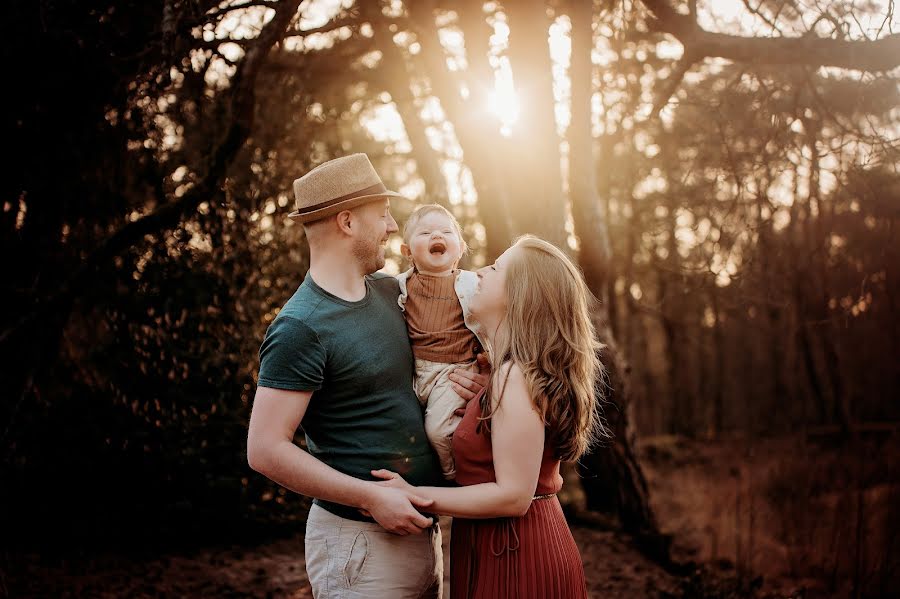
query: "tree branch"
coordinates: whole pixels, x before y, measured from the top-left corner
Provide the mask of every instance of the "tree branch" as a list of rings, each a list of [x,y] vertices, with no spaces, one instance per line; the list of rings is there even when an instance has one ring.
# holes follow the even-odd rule
[[[657,92],[653,108],[653,115],[659,115],[660,111],[665,107],[669,100],[677,90],[687,73],[697,62],[701,61],[703,57],[699,55],[695,52],[686,48],[683,56],[676,66],[673,72],[661,83],[660,88]]]
[[[751,4],[751,0],[741,0],[748,11],[754,14],[771,27],[773,31],[777,31],[779,34],[782,33],[780,28],[775,20],[764,14],[762,10],[762,1],[758,7],[754,8]]]
[[[290,33],[291,37],[304,37],[320,33],[328,33],[346,27],[359,27],[363,22],[357,14],[350,14],[343,17],[336,17],[325,24],[321,26],[305,30],[297,29]]]
[[[163,232],[177,225],[187,214],[219,189],[235,156],[243,146],[251,131],[255,104],[255,81],[271,48],[283,38],[289,25],[297,14],[300,0],[286,0],[279,4],[274,17],[266,26],[241,61],[231,83],[231,90],[226,101],[230,104],[231,120],[230,125],[210,152],[203,177],[197,184],[177,200],[163,203],[154,211],[124,226],[97,246],[82,262],[80,267],[60,285],[56,294],[38,304],[34,310],[10,329],[0,334],[0,345],[18,331],[28,330],[28,325],[47,313],[67,312],[72,300],[95,280],[102,266],[120,253],[142,240],[146,235]]]
[[[707,31],[701,27],[689,16],[679,13],[665,0],[641,0],[654,16],[650,25],[654,30],[667,33],[677,38],[685,47],[701,57],[717,57],[750,64],[828,66],[863,71],[882,72],[900,66],[900,34],[893,34],[877,40],[849,40],[822,38],[811,33],[802,37],[751,37],[725,34]]]
[[[234,11],[256,7],[277,8],[277,3],[272,0],[249,0],[239,4],[232,4],[208,13],[207,12],[206,17],[218,18]]]

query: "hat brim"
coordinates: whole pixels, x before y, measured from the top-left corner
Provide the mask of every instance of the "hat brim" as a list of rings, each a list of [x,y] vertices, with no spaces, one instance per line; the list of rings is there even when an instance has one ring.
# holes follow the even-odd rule
[[[390,191],[386,191],[380,193],[352,198],[338,203],[315,210],[301,213],[298,211],[291,212],[288,216],[295,221],[300,223],[313,222],[352,208],[386,198],[393,200],[402,200],[402,204],[407,204],[411,206],[414,202],[408,198],[396,192]]]

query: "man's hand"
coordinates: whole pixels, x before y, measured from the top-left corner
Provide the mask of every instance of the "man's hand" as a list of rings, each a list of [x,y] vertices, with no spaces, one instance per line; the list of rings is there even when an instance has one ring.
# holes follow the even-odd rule
[[[386,531],[399,535],[416,534],[433,525],[433,519],[425,516],[418,512],[416,508],[427,508],[433,504],[433,500],[424,498],[406,490],[381,486],[375,484],[373,488],[371,501],[364,508]]]
[[[454,390],[461,398],[467,402],[476,397],[481,390],[486,387],[490,379],[491,366],[486,354],[481,352],[476,359],[476,367],[475,371],[458,368],[451,372],[449,376]]]

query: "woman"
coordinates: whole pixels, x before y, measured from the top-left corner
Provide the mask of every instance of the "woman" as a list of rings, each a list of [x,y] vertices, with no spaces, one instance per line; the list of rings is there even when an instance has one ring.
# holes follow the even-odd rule
[[[431,511],[454,516],[451,538],[450,589],[453,598],[552,598],[587,597],[582,561],[555,494],[561,489],[560,461],[577,460],[598,436],[608,436],[595,411],[595,387],[601,368],[588,306],[590,295],[579,271],[558,247],[531,236],[521,238],[492,265],[478,270],[479,287],[471,303],[471,312],[483,325],[491,351],[494,373],[487,388],[466,407],[465,415],[451,439],[460,488],[418,487],[415,492],[435,501]],[[396,473],[380,470],[372,473],[385,480],[378,484],[402,487],[409,486]]]

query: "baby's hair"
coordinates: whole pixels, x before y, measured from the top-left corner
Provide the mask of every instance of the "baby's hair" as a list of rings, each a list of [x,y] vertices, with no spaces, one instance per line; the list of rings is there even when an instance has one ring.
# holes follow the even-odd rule
[[[464,244],[463,232],[459,223],[452,213],[444,207],[438,204],[425,204],[416,208],[408,218],[403,229],[403,239],[405,243],[409,244],[411,235],[421,218],[428,214],[436,212],[443,214],[448,218],[455,228],[460,241]]]

